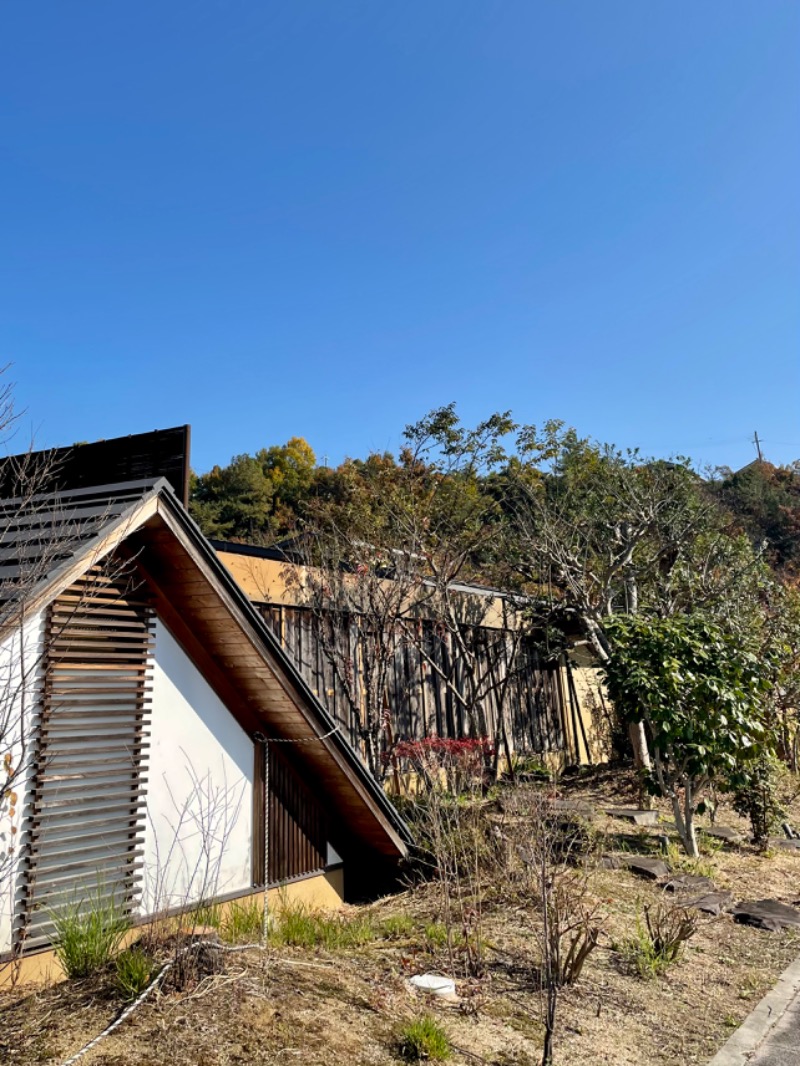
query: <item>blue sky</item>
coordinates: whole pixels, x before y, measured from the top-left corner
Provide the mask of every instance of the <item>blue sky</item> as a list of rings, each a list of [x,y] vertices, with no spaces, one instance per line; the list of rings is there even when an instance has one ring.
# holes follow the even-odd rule
[[[196,469],[301,434],[329,461],[397,445],[403,425],[453,399],[468,422],[509,407],[525,423],[559,417],[589,435],[658,454],[688,453],[701,463],[740,465],[753,458],[752,433],[758,428],[768,457],[780,463],[800,456],[800,9],[798,0],[558,0],[408,0],[120,2],[5,4],[0,13],[0,352],[26,416],[12,448],[32,431],[42,447],[191,422]]]

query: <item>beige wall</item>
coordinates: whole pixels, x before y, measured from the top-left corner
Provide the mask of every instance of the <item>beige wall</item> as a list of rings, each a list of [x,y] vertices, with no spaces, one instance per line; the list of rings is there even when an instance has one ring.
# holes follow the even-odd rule
[[[343,904],[344,894],[344,876],[342,867],[325,873],[309,877],[269,890],[268,906],[271,911],[279,911],[283,903],[302,903],[314,909],[325,910],[335,910]],[[19,984],[44,983],[54,983],[64,980],[66,976],[52,949],[31,953],[14,962],[0,963],[0,992]],[[263,901],[263,891],[246,894],[220,904],[223,917],[233,904],[252,900]],[[124,938],[123,947],[132,944],[141,936],[145,925],[138,925],[130,930]],[[166,919],[167,923],[180,922],[180,917]]]
[[[311,568],[285,562],[223,551],[219,551],[217,555],[250,599],[275,605],[292,606],[302,606],[308,602],[305,592]],[[488,593],[484,595],[463,593],[466,614],[474,615],[474,624],[490,628],[511,628],[514,623],[514,613],[507,601]]]

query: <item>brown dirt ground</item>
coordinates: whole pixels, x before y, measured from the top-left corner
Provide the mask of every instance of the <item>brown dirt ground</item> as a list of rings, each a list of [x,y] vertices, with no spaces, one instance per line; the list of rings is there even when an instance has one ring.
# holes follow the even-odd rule
[[[523,964],[536,953],[526,928],[529,915],[524,903],[511,905],[500,891],[488,890],[483,935],[488,944],[486,977],[459,983],[460,1002],[449,1007],[408,989],[406,977],[425,970],[443,971],[447,960],[427,953],[420,929],[437,917],[436,892],[421,885],[366,908],[378,919],[397,914],[412,915],[419,931],[406,939],[382,940],[336,954],[287,948],[229,954],[224,974],[206,978],[190,992],[159,992],[81,1061],[89,1066],[229,1066],[236,1064],[387,1066],[398,1063],[395,1034],[400,1022],[425,1012],[437,1014],[455,1047],[454,1063],[539,1066],[542,1038],[541,1003]],[[735,924],[729,916],[703,920],[680,961],[653,981],[636,977],[617,946],[630,932],[643,905],[658,900],[662,890],[626,871],[599,869],[592,872],[592,890],[603,903],[607,930],[578,984],[561,994],[555,1058],[559,1066],[602,1064],[606,1066],[679,1066],[706,1062],[800,950],[800,933],[768,933]],[[107,981],[99,978],[0,994],[0,1062],[11,1066],[58,1065],[106,1026],[121,1009]],[[712,876],[718,888],[731,890],[737,899],[772,897],[794,904],[800,896],[800,854],[778,851],[759,856],[747,845],[711,851],[694,869]],[[562,784],[563,795],[600,806],[626,804],[632,800],[632,780],[602,771]],[[600,834],[629,833],[628,847],[651,851],[656,844],[650,831],[632,831],[602,816],[596,820]],[[720,824],[744,827],[729,809],[717,816]],[[800,802],[791,801],[795,824],[800,824]]]

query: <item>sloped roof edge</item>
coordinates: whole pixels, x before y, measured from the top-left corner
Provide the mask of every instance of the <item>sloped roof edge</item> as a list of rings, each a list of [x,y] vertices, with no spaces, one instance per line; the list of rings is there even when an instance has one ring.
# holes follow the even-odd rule
[[[291,686],[317,719],[320,735],[331,734],[325,740],[341,753],[406,844],[413,842],[411,831],[383,790],[368,771],[341,732],[335,719],[329,714],[300,673],[260,614],[218,557],[213,548],[189,514],[180,504],[171,488],[167,485],[167,491],[159,497],[169,508],[171,514],[181,525],[201,552],[205,562],[225,588],[269,652],[279,661]]]
[[[74,545],[66,558],[58,558],[51,569],[26,592],[25,601],[30,613],[43,609],[89,567],[100,561],[159,512],[177,525],[209,571],[235,605],[240,615],[272,659],[278,663],[287,682],[310,714],[310,724],[339,755],[399,838],[401,849],[412,842],[412,834],[384,791],[369,773],[322,704],[307,684],[277,639],[223,563],[177,497],[171,484],[164,478],[40,495],[36,502],[53,501],[53,508],[62,507],[75,535]],[[0,628],[0,637],[14,622],[18,614],[9,603]],[[14,505],[16,501],[0,499],[0,512]]]

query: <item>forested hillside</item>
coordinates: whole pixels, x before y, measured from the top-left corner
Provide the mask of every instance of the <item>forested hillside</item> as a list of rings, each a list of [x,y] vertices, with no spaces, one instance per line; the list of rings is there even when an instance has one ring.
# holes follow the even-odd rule
[[[412,458],[407,447],[397,458],[388,453],[373,453],[363,458],[348,459],[334,469],[318,464],[313,450],[305,440],[296,437],[281,445],[270,445],[253,454],[235,455],[227,465],[216,465],[207,473],[193,476],[191,511],[208,537],[268,546],[300,531],[322,503],[353,498],[360,486],[365,500],[376,482],[401,481],[403,468]],[[714,478],[698,481],[698,492],[719,507],[720,515],[726,514],[730,528],[742,531],[756,548],[763,550],[772,567],[783,576],[794,580],[800,572],[800,460],[786,466],[775,466],[765,461],[756,461],[737,471],[719,467]],[[512,448],[490,471],[476,471],[475,483],[498,499],[508,488],[509,479],[530,459]],[[557,466],[547,470],[547,463],[536,464],[543,477],[558,478]],[[598,455],[615,450],[608,445],[595,444]],[[647,459],[632,455],[632,462],[647,465]]]

